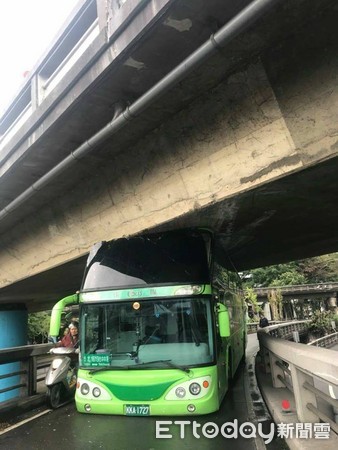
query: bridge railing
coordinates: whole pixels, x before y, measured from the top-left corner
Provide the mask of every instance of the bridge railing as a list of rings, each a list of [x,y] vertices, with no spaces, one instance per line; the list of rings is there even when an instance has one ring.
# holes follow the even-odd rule
[[[259,322],[248,322],[247,325],[247,331],[249,334],[258,332],[259,326]],[[285,323],[285,321],[270,321],[269,323],[270,325],[274,325],[282,323]]]
[[[265,328],[258,331],[258,337],[260,345],[260,353],[263,367],[265,372],[271,375],[272,384],[274,388],[288,388],[293,394],[298,418],[301,423],[315,423],[322,421],[330,424],[331,429],[338,435],[338,362],[337,353],[331,350],[288,341],[277,337],[290,337],[294,331],[301,332],[306,325],[305,321],[299,321]]]
[[[338,344],[338,332],[334,332],[336,333],[333,333],[317,339],[309,343],[308,344],[308,345],[326,348],[328,348],[335,344]]]
[[[64,28],[51,46],[50,50],[45,54],[28,75],[23,86],[11,103],[0,119],[0,143],[2,148],[28,119],[61,79],[77,61],[97,35],[97,23],[96,0],[84,0],[77,11],[73,11],[70,22],[65,23]]]
[[[49,49],[28,74],[21,88],[3,113],[0,112],[0,150],[10,143],[14,145],[15,139],[12,141],[17,132],[22,129],[24,124],[33,116],[33,125],[36,118],[35,112],[44,102],[44,115],[48,113],[56,104],[83,75],[91,64],[118,38],[149,2],[137,0],[113,0],[109,3],[102,0],[82,0],[72,12]],[[157,8],[150,9],[155,16],[158,12]],[[115,47],[111,52],[115,55]],[[147,22],[152,19],[148,16]]]
[[[18,395],[12,399],[0,402],[0,412],[7,409],[21,401],[37,394],[37,390],[38,382],[44,380],[46,372],[52,360],[52,356],[48,353],[53,344],[39,344],[37,345],[29,345],[18,347],[8,348],[0,350],[0,366],[1,370],[0,381],[0,394],[6,393],[12,391],[17,391]],[[13,365],[5,366],[11,363],[19,363],[17,368],[13,369]],[[6,380],[8,383],[1,383],[1,380]]]
[[[284,294],[310,293],[333,292],[338,292],[338,282],[329,282],[325,283],[319,283],[300,285],[290,285],[274,287],[267,287],[255,288],[254,290],[256,294],[261,296],[265,296],[272,290],[276,289],[280,289],[283,295]]]

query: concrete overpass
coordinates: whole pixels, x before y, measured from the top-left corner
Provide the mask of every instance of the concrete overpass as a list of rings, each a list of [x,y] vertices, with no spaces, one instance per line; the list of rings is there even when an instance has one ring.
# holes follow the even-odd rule
[[[26,303],[30,311],[47,308],[59,298],[78,289],[87,252],[93,243],[149,230],[162,230],[185,226],[208,226],[219,232],[219,244],[229,252],[238,270],[338,251],[337,220],[337,133],[338,129],[337,50],[337,7],[333,0],[257,1],[212,0],[108,1],[81,0],[50,49],[38,63],[1,120],[0,165],[0,303]]]
[[[257,295],[257,300],[262,300],[267,298],[269,292],[274,289],[280,289],[282,295],[284,299],[301,298],[313,298],[320,297],[336,299],[337,298],[338,284],[337,282],[329,282],[325,283],[321,283],[302,285],[294,285],[275,287],[267,287],[255,288],[254,290]]]

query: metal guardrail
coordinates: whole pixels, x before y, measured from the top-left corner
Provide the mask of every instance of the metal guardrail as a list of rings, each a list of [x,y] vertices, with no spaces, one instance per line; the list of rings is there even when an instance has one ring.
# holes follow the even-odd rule
[[[50,364],[53,356],[48,353],[53,344],[40,344],[38,345],[29,345],[18,347],[8,348],[0,350],[0,366],[2,367],[7,364],[15,362],[19,362],[19,370],[5,372],[0,377],[0,387],[1,385],[1,380],[13,378],[13,383],[4,388],[0,389],[0,394],[18,389],[19,389],[19,393],[18,397],[0,402],[0,410],[7,407],[9,403],[16,403],[20,400],[33,396],[37,394],[37,383],[44,379],[47,368]],[[20,376],[19,382],[17,382],[17,376]]]
[[[333,353],[333,350],[286,341],[275,336],[290,336],[290,332],[296,331],[301,332],[306,324],[305,321],[293,322],[261,329],[257,332],[264,371],[271,374],[272,383],[274,388],[287,388],[293,393],[299,422],[310,423],[322,421],[330,424],[331,430],[338,434],[338,362],[337,353]]]

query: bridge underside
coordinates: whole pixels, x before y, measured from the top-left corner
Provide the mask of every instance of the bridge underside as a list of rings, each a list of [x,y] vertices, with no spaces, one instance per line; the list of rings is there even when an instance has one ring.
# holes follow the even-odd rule
[[[162,231],[182,227],[199,226],[211,228],[218,232],[219,245],[228,251],[238,270],[262,266],[337,251],[337,228],[338,214],[336,206],[338,201],[336,176],[338,168],[338,158],[317,166],[277,180],[272,183],[244,193],[234,199],[225,200],[201,209],[197,209],[186,215],[155,228],[150,231]],[[48,309],[56,299],[75,292],[80,287],[87,256],[85,255],[67,263],[20,281],[0,290],[0,299],[2,303],[21,302],[27,303],[30,311]],[[323,176],[326,180],[324,193],[322,184]],[[325,202],[321,201],[323,193],[325,197]]]
[[[333,2],[299,1],[295,9],[293,1],[282,5],[151,105],[144,112],[57,179],[0,222],[1,237],[0,263],[3,273],[0,282],[0,303],[26,303],[30,311],[47,309],[58,299],[79,289],[87,252],[94,242],[150,231],[199,226],[211,228],[218,233],[218,244],[228,252],[238,270],[246,269],[338,251],[338,211],[337,168],[338,103],[336,45],[338,34],[336,23],[338,13]],[[77,99],[30,148],[30,158],[2,175],[0,186],[4,187],[3,206],[41,172],[41,160],[50,168],[57,163],[56,154],[66,155],[111,120],[114,102],[119,100],[117,93],[124,81],[137,90],[142,79],[135,68],[122,66],[104,74],[84,96]],[[134,58],[139,61],[146,56],[145,49],[136,48]],[[150,34],[144,48],[152,50]],[[31,164],[37,169],[33,175]]]

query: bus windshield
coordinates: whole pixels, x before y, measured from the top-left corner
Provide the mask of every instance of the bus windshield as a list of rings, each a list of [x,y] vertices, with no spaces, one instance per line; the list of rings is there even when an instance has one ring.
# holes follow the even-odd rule
[[[210,281],[206,240],[211,238],[206,234],[202,234],[198,232],[181,230],[169,233],[163,233],[127,238],[123,238],[108,242],[102,242],[96,245],[90,253],[81,290],[100,290],[110,288],[118,288],[171,283],[200,284],[209,283]]]
[[[211,296],[205,297],[177,297],[169,299],[144,300],[90,304],[83,305],[81,311],[81,366],[88,368],[108,367],[117,368],[154,368],[153,364],[157,362],[156,368],[168,367],[168,363],[187,366],[210,364],[214,359],[213,326]]]

